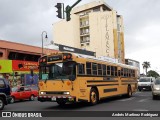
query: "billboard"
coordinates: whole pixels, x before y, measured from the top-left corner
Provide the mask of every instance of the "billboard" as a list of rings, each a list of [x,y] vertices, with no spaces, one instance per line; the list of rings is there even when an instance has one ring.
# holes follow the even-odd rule
[[[34,69],[35,71],[38,71],[37,67],[38,69],[38,62],[25,61],[17,60],[12,60],[12,65],[13,71],[30,71],[30,69]],[[37,68],[35,69],[33,68]]]
[[[0,60],[0,73],[11,73],[12,71],[12,60]]]

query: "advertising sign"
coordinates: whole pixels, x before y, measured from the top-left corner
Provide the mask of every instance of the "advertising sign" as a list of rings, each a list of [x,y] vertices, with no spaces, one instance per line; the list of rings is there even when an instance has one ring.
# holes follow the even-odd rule
[[[37,67],[38,69],[38,62],[25,61],[17,60],[12,60],[12,65],[13,71],[30,71],[30,69],[35,69],[33,70],[38,71]]]
[[[0,60],[0,73],[11,73],[12,71],[12,60]]]

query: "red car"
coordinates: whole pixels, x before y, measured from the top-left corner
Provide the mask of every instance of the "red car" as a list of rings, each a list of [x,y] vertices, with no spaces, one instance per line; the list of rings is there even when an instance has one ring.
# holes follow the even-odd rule
[[[32,101],[36,98],[35,97],[39,96],[38,95],[38,91],[37,90],[33,90],[29,87],[25,86],[18,86],[20,87],[16,87],[12,88],[11,97],[12,98],[10,102],[11,103],[13,103],[17,100],[23,100],[28,99]]]

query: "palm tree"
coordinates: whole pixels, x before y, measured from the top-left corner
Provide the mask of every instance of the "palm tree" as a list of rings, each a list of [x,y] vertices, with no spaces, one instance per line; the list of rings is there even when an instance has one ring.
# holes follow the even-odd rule
[[[143,65],[143,70],[144,68],[147,76],[147,69],[150,68],[150,62],[145,61],[144,63],[143,61],[142,67]]]

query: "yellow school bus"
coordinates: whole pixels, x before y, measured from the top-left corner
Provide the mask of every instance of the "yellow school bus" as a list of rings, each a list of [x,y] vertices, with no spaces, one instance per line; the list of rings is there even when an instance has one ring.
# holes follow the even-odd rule
[[[92,105],[97,104],[99,100],[110,97],[115,96],[124,95],[127,97],[131,97],[133,92],[137,91],[137,68],[123,64],[118,63],[100,59],[92,57],[88,57],[72,53],[66,52],[58,52],[45,56],[41,57],[39,60],[39,82],[38,86],[39,88],[39,92],[38,101],[44,102],[47,101],[51,101],[56,102],[60,105],[64,105],[68,102],[88,102]]]

